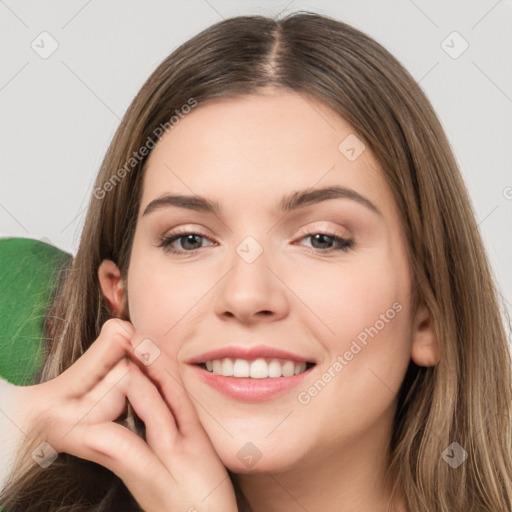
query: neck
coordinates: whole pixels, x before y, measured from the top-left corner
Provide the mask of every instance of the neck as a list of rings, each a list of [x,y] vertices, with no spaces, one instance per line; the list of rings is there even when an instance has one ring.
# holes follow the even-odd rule
[[[364,509],[374,512],[406,512],[404,502],[400,501],[393,509],[388,508],[392,483],[388,473],[389,461],[387,449],[390,437],[390,429],[385,432],[380,428],[380,433],[375,430],[369,431],[364,435],[359,434],[356,442],[353,438],[336,451],[330,446],[325,447],[323,451],[302,460],[286,470],[236,475],[236,480],[252,512],[303,512],[307,510],[321,510],[325,512],[359,512]]]

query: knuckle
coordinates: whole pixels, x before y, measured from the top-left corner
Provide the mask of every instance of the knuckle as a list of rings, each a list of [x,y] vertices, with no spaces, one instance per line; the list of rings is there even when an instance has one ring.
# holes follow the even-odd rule
[[[133,327],[128,328],[129,323],[116,319],[108,319],[103,325],[101,329],[100,336],[101,337],[118,344],[123,348],[129,350],[131,347],[130,338],[133,334]]]
[[[117,364],[115,368],[119,373],[125,375],[123,374],[132,373],[133,371],[133,363],[132,363],[126,358],[122,358]]]
[[[135,363],[126,357],[119,361],[118,365],[116,367],[117,373],[117,377],[122,380],[122,384],[128,388],[132,386],[134,381],[140,384],[140,379],[141,373],[139,369]]]
[[[111,428],[102,428],[100,432],[97,428],[86,427],[82,430],[80,442],[83,446],[90,450],[107,458],[112,462],[118,462],[124,458],[131,450],[130,438],[125,435],[121,435],[119,430]]]
[[[80,443],[85,447],[93,451],[103,453],[107,456],[110,456],[106,448],[112,445],[111,444],[102,442],[102,437],[98,435],[96,431],[90,428],[82,428]]]
[[[125,358],[121,358],[110,370],[107,370],[103,379],[105,386],[115,386],[115,388],[120,389],[124,385],[125,379],[129,377],[130,372],[132,371],[129,364]]]
[[[100,334],[109,337],[114,335],[118,330],[118,324],[116,323],[114,319],[108,319],[102,326]]]

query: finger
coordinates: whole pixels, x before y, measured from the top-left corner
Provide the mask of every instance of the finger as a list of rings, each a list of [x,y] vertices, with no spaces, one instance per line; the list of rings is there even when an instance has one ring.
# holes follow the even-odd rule
[[[104,324],[98,337],[80,358],[61,375],[60,386],[65,380],[70,396],[79,396],[85,394],[107,375],[110,370],[124,357],[132,353],[130,338],[135,331],[131,323],[118,319],[110,319]]]
[[[120,382],[120,388],[125,394],[136,413],[146,426],[146,439],[148,444],[153,450],[162,460],[166,460],[174,447],[179,437],[179,434],[176,422],[169,408],[154,383],[132,362],[127,362],[130,368],[128,377]]]
[[[156,387],[146,375],[130,360],[123,357],[92,392],[87,395],[84,402],[87,413],[62,437],[58,447],[61,451],[66,451],[76,442],[76,434],[69,436],[74,430],[87,424],[92,426],[115,421],[125,408],[127,399],[146,427],[146,437],[150,445],[156,453],[163,451],[169,452],[172,448],[178,435],[177,427],[173,417],[163,398]]]
[[[155,345],[160,354],[149,366],[143,365],[139,359],[137,362],[138,367],[154,381],[168,406],[171,410],[178,427],[179,432],[183,435],[197,435],[199,431],[204,432],[198,416],[197,412],[185,388],[178,369],[178,363],[167,355],[164,350],[160,349],[156,342],[152,341]],[[140,336],[135,336],[130,340],[135,349],[138,345]]]
[[[173,481],[168,472],[143,439],[124,427],[115,423],[103,423],[103,424],[78,427],[65,452],[104,466],[120,477],[138,502],[144,510],[165,510],[164,504],[155,502],[157,496],[172,496],[173,492],[172,485]]]

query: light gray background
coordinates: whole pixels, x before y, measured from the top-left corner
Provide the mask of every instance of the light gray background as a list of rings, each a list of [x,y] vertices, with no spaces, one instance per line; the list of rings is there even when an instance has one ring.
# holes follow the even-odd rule
[[[478,220],[506,307],[512,313],[512,71],[510,54],[512,49],[512,2],[505,0],[453,1],[400,0],[392,1],[230,1],[216,0],[162,1],[91,0],[41,1],[0,0],[0,139],[2,144],[0,170],[0,236],[19,236],[48,239],[54,244],[72,253],[76,252],[87,204],[95,175],[120,119],[136,92],[158,63],[177,46],[214,22],[239,14],[273,14],[304,9],[327,14],[349,23],[371,35],[395,55],[421,84],[434,106],[448,135],[471,195]],[[30,47],[33,41],[42,46],[40,33],[47,31],[58,43],[58,49],[46,60]],[[461,39],[446,38],[456,30],[470,46],[455,60],[443,49],[443,43],[460,50]]]

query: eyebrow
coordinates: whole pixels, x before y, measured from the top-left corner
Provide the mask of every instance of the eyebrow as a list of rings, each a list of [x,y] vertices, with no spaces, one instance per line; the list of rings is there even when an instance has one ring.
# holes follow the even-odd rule
[[[352,189],[339,186],[332,186],[319,189],[307,189],[295,192],[282,198],[279,204],[279,208],[282,213],[287,213],[309,205],[319,203],[327,200],[340,198],[352,200],[363,205],[378,215],[383,215],[380,211],[371,201]],[[146,207],[142,215],[143,216],[166,207],[178,207],[200,212],[209,213],[219,215],[221,210],[219,203],[200,196],[176,195],[166,194],[151,201]]]

